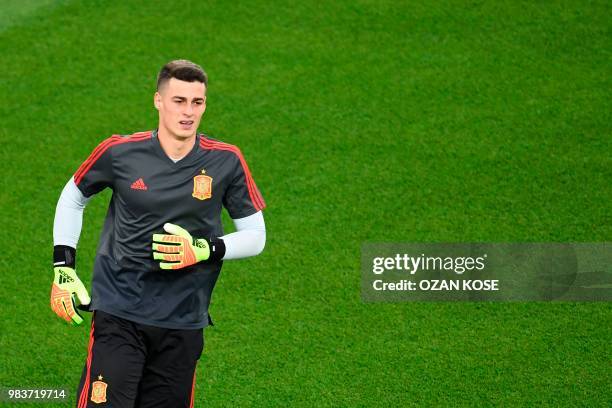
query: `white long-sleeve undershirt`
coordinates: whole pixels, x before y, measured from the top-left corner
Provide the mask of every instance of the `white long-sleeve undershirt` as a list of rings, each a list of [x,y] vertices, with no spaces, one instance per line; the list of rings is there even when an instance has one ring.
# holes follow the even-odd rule
[[[67,183],[62,191],[56,207],[54,222],[53,233],[54,245],[63,245],[76,248],[80,235],[82,227],[83,214],[85,207],[92,197],[86,198],[78,188],[75,183],[72,177]]]
[[[53,231],[54,245],[64,245],[76,249],[82,228],[83,212],[91,197],[85,197],[76,185],[72,177],[65,186],[58,201],[56,208]],[[265,245],[266,233],[263,213],[260,211],[249,216],[233,220],[236,232],[222,236],[226,249],[224,260],[239,259],[257,255],[263,251]]]

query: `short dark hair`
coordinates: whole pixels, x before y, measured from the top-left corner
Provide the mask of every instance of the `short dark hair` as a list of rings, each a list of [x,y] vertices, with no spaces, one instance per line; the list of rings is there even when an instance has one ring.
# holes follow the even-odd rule
[[[188,82],[192,82],[197,81],[203,83],[208,88],[208,77],[202,67],[188,60],[173,60],[163,66],[159,73],[157,81],[157,92],[163,84],[172,78]]]

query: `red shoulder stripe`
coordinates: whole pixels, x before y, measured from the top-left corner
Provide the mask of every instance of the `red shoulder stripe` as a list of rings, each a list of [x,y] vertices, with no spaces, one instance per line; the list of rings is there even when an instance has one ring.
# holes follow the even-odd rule
[[[265,207],[265,203],[251,175],[247,164],[240,150],[235,146],[221,142],[207,140],[201,145],[213,149],[230,151],[237,155],[245,172],[246,178],[247,186],[251,200],[258,211]]]
[[[143,140],[147,138],[146,134],[141,136],[135,137],[130,136],[128,137],[114,136],[107,139],[99,145],[84,163],[80,167],[75,174],[75,184],[79,184],[82,179],[85,175],[100,157],[107,150],[114,145]]]
[[[82,179],[104,152],[114,145],[145,140],[150,138],[153,132],[149,131],[147,132],[142,132],[136,133],[127,137],[123,137],[115,135],[107,139],[98,145],[87,159],[82,164],[74,175],[75,184],[79,184]]]
[[[236,154],[239,159],[244,170],[249,196],[256,210],[259,211],[266,206],[262,196],[256,186],[246,162],[240,150],[235,146],[221,142],[213,141],[206,139],[203,136],[200,141],[200,147],[205,149],[230,151],[235,154]]]
[[[96,147],[90,155],[81,165],[78,169],[74,176],[76,181],[78,177],[80,181],[81,176],[80,175],[87,166],[87,165],[91,159],[97,156],[100,151],[106,150],[106,146],[113,141],[118,139],[121,137],[118,135],[113,135],[102,142]]]
[[[258,211],[265,207],[265,203],[254,183],[246,162],[239,149],[235,146],[224,143],[207,140],[202,139],[200,144],[202,148],[205,148],[213,150],[221,150],[230,151],[237,155],[245,172],[248,191],[249,191],[249,195],[254,206]]]

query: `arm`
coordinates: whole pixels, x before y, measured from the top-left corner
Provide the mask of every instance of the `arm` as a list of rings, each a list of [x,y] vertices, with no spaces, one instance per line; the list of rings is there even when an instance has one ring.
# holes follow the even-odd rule
[[[76,312],[74,296],[77,296],[81,304],[89,304],[91,300],[87,291],[75,272],[76,248],[81,231],[83,214],[84,209],[89,200],[83,195],[74,182],[72,177],[65,186],[57,203],[53,229],[54,243],[54,280],[51,293],[51,308],[58,316],[70,323],[79,324],[83,321],[82,317]]]
[[[82,227],[83,212],[91,197],[86,198],[78,188],[74,182],[74,178],[71,178],[65,186],[57,203],[54,222],[53,233],[54,246],[67,246],[76,249]]]
[[[233,233],[228,234],[221,237],[225,245],[225,255],[222,260],[238,259],[255,256],[261,253],[265,247],[266,235],[266,230],[262,211],[258,211],[253,215],[233,220],[235,226],[237,231]]]
[[[51,308],[59,317],[73,324],[81,324],[83,319],[75,310],[76,304],[75,295],[83,305],[89,304],[91,300],[84,286],[76,274],[75,269],[76,248],[82,227],[83,211],[88,201],[88,198],[107,187],[112,187],[113,179],[112,157],[110,148],[119,141],[116,137],[111,137],[99,144],[82,164],[64,188],[57,204],[54,225],[54,279],[51,291]]]
[[[266,204],[254,180],[243,156],[239,149],[235,148],[235,164],[232,182],[224,193],[223,203],[234,222],[237,231],[221,237],[227,248],[223,260],[238,259],[258,255],[264,249],[266,238],[266,230],[262,211]]]
[[[257,255],[262,251],[265,244],[265,226],[262,213],[260,211],[252,215],[239,219],[235,219],[234,222],[238,231],[219,238],[195,238],[187,231],[178,225],[166,223],[163,229],[169,234],[154,234],[152,247],[154,259],[164,261],[160,263],[160,269],[180,269],[204,261],[214,261],[243,258]]]

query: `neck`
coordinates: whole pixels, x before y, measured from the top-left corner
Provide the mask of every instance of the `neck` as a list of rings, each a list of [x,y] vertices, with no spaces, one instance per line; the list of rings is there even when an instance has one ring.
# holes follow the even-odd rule
[[[193,148],[196,138],[196,134],[186,137],[179,137],[173,134],[166,129],[160,126],[158,130],[158,138],[161,146],[166,155],[175,160],[180,159],[187,155]]]

